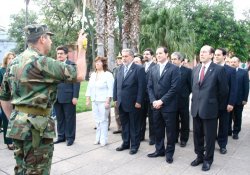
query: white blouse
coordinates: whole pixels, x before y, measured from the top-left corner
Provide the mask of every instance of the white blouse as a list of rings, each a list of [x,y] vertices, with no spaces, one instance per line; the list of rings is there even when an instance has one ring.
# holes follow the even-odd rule
[[[114,79],[112,73],[105,71],[99,78],[98,76],[98,80],[96,79],[97,75],[96,71],[92,73],[90,77],[86,92],[85,96],[89,96],[91,97],[91,101],[105,102],[107,97],[113,97],[113,91]]]

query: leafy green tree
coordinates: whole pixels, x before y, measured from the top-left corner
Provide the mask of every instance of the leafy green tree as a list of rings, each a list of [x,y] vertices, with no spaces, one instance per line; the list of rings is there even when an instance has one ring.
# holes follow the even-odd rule
[[[150,8],[152,7],[146,9],[142,12],[141,27],[140,47],[141,51],[148,47],[155,49],[159,46],[167,46],[170,51],[170,53],[175,51],[179,51],[186,55],[190,59],[192,59],[194,55],[195,35],[194,30],[189,28],[187,19],[182,14],[180,8],[176,7],[169,8],[165,7],[157,7]]]
[[[25,36],[23,30],[23,29],[25,26],[25,17],[26,13],[24,9],[22,9],[19,13],[12,15],[11,14],[10,21],[10,27],[8,31],[10,38],[14,39],[16,43],[17,44],[15,49],[14,50],[15,53],[18,54],[24,51],[25,40]],[[28,16],[29,22],[30,23],[37,23],[38,21],[38,17],[36,13],[31,11],[30,11]]]

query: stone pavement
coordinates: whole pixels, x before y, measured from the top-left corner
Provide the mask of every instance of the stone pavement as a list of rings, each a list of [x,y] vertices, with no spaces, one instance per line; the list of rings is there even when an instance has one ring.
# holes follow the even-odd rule
[[[220,155],[218,146],[216,143],[215,159],[209,172],[205,172],[201,171],[201,165],[194,167],[190,167],[190,162],[195,159],[194,149],[193,145],[192,132],[190,132],[190,139],[186,147],[182,149],[177,143],[173,164],[167,164],[164,157],[156,158],[148,158],[147,154],[154,151],[154,146],[148,146],[148,140],[142,142],[138,153],[134,155],[130,155],[128,150],[120,152],[115,151],[116,147],[120,146],[121,142],[121,134],[115,135],[111,133],[116,129],[114,117],[112,119],[111,129],[109,132],[109,144],[103,148],[102,146],[93,144],[95,139],[94,120],[92,117],[91,112],[81,113],[77,115],[77,134],[75,142],[72,146],[68,147],[65,143],[62,143],[55,145],[51,175],[59,175],[63,174],[68,175],[148,175],[194,175],[207,174],[230,175],[240,174],[241,175],[250,175],[250,168],[249,164],[250,160],[250,115],[250,105],[247,105],[244,110],[242,130],[239,136],[239,140],[234,140],[229,136],[229,142],[227,147],[228,153],[224,155]],[[4,144],[3,145],[2,133],[0,135],[0,175],[6,175],[13,174],[13,170],[15,162],[13,156],[13,152],[8,150]]]

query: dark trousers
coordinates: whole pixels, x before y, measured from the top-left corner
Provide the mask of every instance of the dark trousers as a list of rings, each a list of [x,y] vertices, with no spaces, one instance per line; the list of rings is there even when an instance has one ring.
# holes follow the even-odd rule
[[[188,105],[184,107],[179,109],[177,112],[176,123],[176,141],[178,141],[179,135],[180,133],[180,141],[182,141],[187,142],[189,138],[189,107]]]
[[[0,117],[2,120],[3,133],[4,141],[5,144],[12,144],[12,139],[7,137],[6,136],[8,125],[9,121],[7,117],[3,111],[2,107],[0,110],[1,110],[0,113],[1,117]]]
[[[160,110],[153,110],[153,118],[155,129],[155,144],[156,152],[161,153],[165,152],[167,158],[168,157],[173,157],[175,149],[176,129],[176,112],[167,113]],[[165,130],[166,131],[167,141],[167,145],[165,150],[165,147],[164,143],[165,137]]]
[[[56,102],[54,105],[55,110],[57,119],[57,127],[58,139],[61,140],[75,141],[76,123],[76,106],[71,103],[60,103]]]
[[[126,147],[131,147],[131,149],[138,149],[140,145],[140,121],[141,123],[140,114],[140,109],[136,109],[130,112],[125,112],[121,105],[119,108],[119,114],[122,127],[122,134],[123,146]]]
[[[215,144],[217,131],[217,118],[209,119],[202,119],[198,116],[197,116],[193,118],[193,128],[194,146],[195,152],[197,155],[197,157],[203,160],[208,162],[208,163],[212,164],[214,157]],[[204,156],[204,152],[205,150],[205,154]],[[206,147],[205,145],[206,142]]]
[[[243,107],[245,106],[241,105],[235,105],[233,110],[230,114],[229,123],[228,134],[232,134],[231,133],[235,134],[239,134],[240,130],[241,132],[242,117]],[[233,130],[232,127],[232,121],[234,122],[233,126]]]
[[[145,139],[146,123],[147,118],[148,116],[149,130],[149,139],[153,141],[155,141],[155,137],[153,119],[153,113],[150,102],[148,101],[150,100],[145,100],[144,104],[144,108],[142,109],[141,124],[141,139],[143,140]]]
[[[220,147],[221,148],[226,148],[226,146],[228,142],[228,135],[229,119],[229,113],[225,110],[219,110],[219,118],[218,116],[219,124],[217,140],[218,144]]]

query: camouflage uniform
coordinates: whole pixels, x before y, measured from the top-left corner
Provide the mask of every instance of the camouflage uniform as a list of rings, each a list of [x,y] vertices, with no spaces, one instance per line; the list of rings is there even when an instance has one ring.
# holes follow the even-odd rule
[[[76,82],[77,73],[76,72],[76,66],[63,63],[42,55],[33,48],[28,48],[23,53],[16,57],[8,67],[2,84],[2,89],[0,92],[0,99],[7,101],[10,100],[15,107],[11,114],[7,134],[8,137],[13,138],[15,148],[14,155],[16,160],[15,173],[19,175],[28,174],[39,174],[46,175],[50,173],[52,158],[54,148],[53,143],[53,138],[56,136],[55,131],[55,125],[54,121],[50,116],[50,110],[56,98],[56,92],[57,84],[61,82]],[[41,32],[41,30],[46,30],[48,35],[49,33],[47,29],[41,28],[43,26],[37,25],[35,26],[30,26],[27,28],[28,32],[28,37],[32,37],[33,33],[37,36],[37,32]]]

